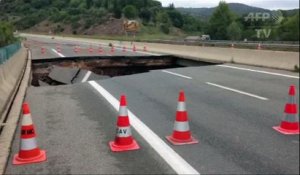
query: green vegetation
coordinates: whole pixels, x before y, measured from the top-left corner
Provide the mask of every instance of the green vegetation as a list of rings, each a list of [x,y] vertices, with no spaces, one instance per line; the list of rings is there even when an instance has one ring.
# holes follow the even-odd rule
[[[128,5],[124,7],[123,12],[125,17],[129,19],[133,19],[137,17],[138,10],[137,10],[135,6],[131,5]]]
[[[209,21],[209,34],[215,39],[221,40],[222,39],[228,39],[227,31],[227,27],[234,21],[234,16],[232,12],[229,9],[228,5],[224,2],[221,1],[219,4],[218,8],[215,10],[212,16]]]
[[[0,3],[0,20],[9,21],[19,30],[32,29],[33,26],[38,26],[43,22],[57,34],[65,34],[88,35],[90,30],[96,30],[100,36],[102,31],[97,28],[100,25],[108,25],[112,18],[121,19],[125,18],[140,21],[141,25],[141,29],[137,37],[163,37],[168,36],[172,39],[174,36],[181,37],[188,35],[196,35],[209,34],[211,39],[224,40],[278,40],[299,41],[299,10],[280,11],[284,20],[274,20],[273,16],[269,19],[265,21],[259,20],[245,20],[249,12],[253,11],[254,13],[259,12],[278,13],[276,12],[252,7],[241,4],[228,4],[224,1],[220,2],[218,7],[206,9],[206,15],[204,19],[201,15],[195,16],[189,15],[186,8],[181,14],[171,3],[168,7],[163,7],[159,1],[155,0],[2,0]],[[262,30],[259,38],[257,30]],[[191,9],[194,15],[195,10]],[[119,36],[121,32],[116,32]],[[107,30],[111,32],[116,30]]]
[[[161,2],[154,0],[20,0],[16,1],[10,0],[0,1],[0,19],[10,21],[15,25],[17,29],[22,30],[28,29],[44,21],[48,21],[51,23],[57,24],[57,26],[53,32],[57,33],[64,32],[67,25],[72,26],[72,33],[75,34],[80,30],[98,26],[98,25],[103,24],[112,17],[119,19],[123,18],[139,20],[142,24],[144,28],[157,28],[155,35],[162,33],[169,34],[176,28],[182,31],[180,33],[192,33],[190,32],[203,33],[199,30],[200,20],[188,15],[183,15],[175,9],[173,4],[166,8],[162,7]]]
[[[13,27],[10,23],[6,22],[1,22],[0,20],[0,47],[10,44],[16,41],[16,39],[13,34]]]

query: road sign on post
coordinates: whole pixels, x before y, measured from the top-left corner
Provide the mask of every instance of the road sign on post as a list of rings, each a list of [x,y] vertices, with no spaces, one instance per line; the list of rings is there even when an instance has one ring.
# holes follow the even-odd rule
[[[135,38],[136,33],[138,32],[140,27],[139,26],[139,22],[135,20],[124,20],[123,24],[123,28],[126,33],[127,36],[129,34],[127,33],[132,34],[133,34],[134,38]]]

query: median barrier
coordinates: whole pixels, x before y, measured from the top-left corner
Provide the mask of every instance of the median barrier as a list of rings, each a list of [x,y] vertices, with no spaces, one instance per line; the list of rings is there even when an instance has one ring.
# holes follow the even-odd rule
[[[23,72],[24,71],[27,57],[27,51],[28,50],[21,46],[20,50],[13,55],[2,64],[0,64],[0,124],[2,124],[4,119],[4,112],[6,108],[7,108],[9,103],[12,99],[12,97],[17,88],[20,79],[21,79]]]

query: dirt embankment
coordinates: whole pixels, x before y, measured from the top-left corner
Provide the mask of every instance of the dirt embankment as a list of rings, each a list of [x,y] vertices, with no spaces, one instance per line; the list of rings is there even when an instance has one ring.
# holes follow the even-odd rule
[[[43,21],[40,23],[34,26],[29,29],[25,30],[25,32],[36,33],[40,33],[49,34],[50,31],[52,33],[69,34],[92,35],[122,35],[126,33],[123,29],[123,19],[119,19],[111,18],[110,19],[103,23],[98,25],[92,25],[92,26],[88,28],[84,28],[83,24],[81,25],[77,28],[72,28],[71,24],[55,23],[51,22],[47,20]],[[83,23],[80,20],[79,24]]]

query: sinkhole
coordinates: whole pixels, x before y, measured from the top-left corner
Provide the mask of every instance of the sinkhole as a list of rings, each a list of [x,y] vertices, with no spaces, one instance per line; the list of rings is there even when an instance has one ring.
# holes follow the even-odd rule
[[[32,78],[31,85],[36,86],[52,86],[59,85],[72,84],[79,83],[91,80],[96,80],[107,79],[112,77],[128,75],[148,72],[152,70],[174,68],[190,66],[204,66],[208,65],[217,64],[217,63],[208,62],[204,61],[196,61],[176,56],[170,55],[164,55],[160,56],[91,56],[73,57],[55,58],[32,60]]]

